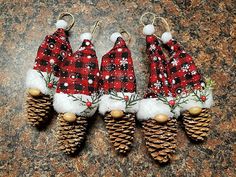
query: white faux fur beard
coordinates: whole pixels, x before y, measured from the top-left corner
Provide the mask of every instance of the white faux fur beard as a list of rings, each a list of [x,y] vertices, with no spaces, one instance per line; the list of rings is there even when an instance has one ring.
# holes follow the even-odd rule
[[[47,73],[45,72],[41,72],[42,74],[42,75],[38,71],[34,69],[30,69],[27,71],[26,80],[26,88],[35,88],[39,89],[42,93],[48,95],[50,94],[50,90],[47,86],[43,77],[41,76],[43,75],[46,79],[47,76]],[[56,81],[57,80],[59,79],[53,75],[50,77],[54,77]]]
[[[126,104],[124,100],[116,100],[110,95],[106,95],[108,94],[104,95],[100,98],[99,109],[99,113],[103,115],[104,115],[108,112],[112,111],[113,110],[121,110],[128,113],[136,113],[138,111],[139,107],[139,101],[134,105],[130,107],[126,108]],[[126,92],[122,93],[123,92],[117,92],[118,96],[119,96],[123,97],[124,95],[129,97],[130,99],[131,95],[136,94],[134,93]]]
[[[182,112],[191,108],[192,107],[193,107],[197,106],[203,108],[210,108],[213,104],[213,96],[212,89],[208,89],[207,91],[206,89],[206,93],[207,97],[205,98],[207,98],[205,102],[203,103],[200,101],[196,100],[196,96],[192,93],[190,94],[185,98],[186,102],[186,103],[181,104],[181,112]],[[197,92],[197,93],[199,97],[201,96],[199,92]]]
[[[66,112],[74,113],[80,116],[90,117],[93,116],[97,109],[98,105],[98,103],[94,105],[91,106],[94,108],[89,109],[87,106],[82,104],[81,101],[74,101],[74,98],[68,95],[69,94],[59,93],[55,93],[53,103],[54,109],[59,113],[68,113]],[[82,100],[93,102],[91,96],[86,95],[82,94],[73,94],[73,96],[80,98],[82,97]]]
[[[146,120],[150,119],[159,114],[163,114],[168,116],[169,117],[178,117],[180,114],[180,108],[178,107],[175,108],[174,112],[175,113],[171,112],[171,109],[169,105],[159,100],[157,99],[159,98],[148,98],[141,100],[139,104],[139,111],[137,112],[137,116],[138,120],[143,121],[141,120]],[[172,98],[170,97],[168,97],[167,100],[172,100]]]

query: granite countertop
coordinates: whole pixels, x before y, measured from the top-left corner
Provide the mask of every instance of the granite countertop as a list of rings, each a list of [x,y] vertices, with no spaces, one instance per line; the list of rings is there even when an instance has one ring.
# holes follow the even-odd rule
[[[168,0],[164,1],[154,0],[121,1],[111,0],[104,1],[100,0],[60,1],[15,1],[1,0],[0,9],[0,115],[1,152],[0,157],[0,176],[64,176],[80,176],[84,177],[103,176],[107,177],[116,176],[134,176],[138,177],[149,176],[167,177],[171,176],[192,177],[205,176],[224,177],[236,176],[236,120],[235,116],[236,110],[235,80],[236,36],[236,2],[232,0],[219,1],[215,0],[208,1],[192,0]],[[190,142],[183,129],[182,121],[178,122],[178,148],[171,164],[161,166],[153,160],[147,151],[139,122],[137,126],[133,148],[127,157],[117,155],[109,142],[108,135],[101,117],[96,117],[90,124],[87,138],[84,147],[76,157],[66,156],[57,149],[54,133],[56,126],[56,117],[44,130],[38,130],[28,125],[26,121],[26,114],[24,110],[25,96],[24,82],[27,69],[32,68],[38,47],[46,35],[55,31],[55,24],[58,14],[63,11],[68,11],[75,16],[76,22],[71,32],[70,40],[74,51],[79,47],[79,34],[88,31],[97,20],[102,20],[102,26],[94,41],[99,59],[106,52],[114,45],[109,40],[109,36],[121,27],[127,30],[132,36],[132,41],[129,46],[132,52],[137,77],[138,91],[142,93],[147,86],[148,68],[147,59],[145,53],[145,37],[142,33],[142,27],[139,23],[140,16],[147,11],[154,12],[166,18],[171,27],[174,37],[193,55],[196,64],[205,75],[210,77],[216,82],[215,93],[215,105],[212,109],[214,116],[209,137],[206,142],[199,144]],[[163,29],[157,29],[157,34],[161,34]]]

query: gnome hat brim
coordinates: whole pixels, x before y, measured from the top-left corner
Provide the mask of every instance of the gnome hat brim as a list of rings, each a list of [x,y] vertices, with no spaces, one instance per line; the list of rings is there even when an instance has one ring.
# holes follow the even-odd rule
[[[82,102],[78,100],[76,101],[75,102],[74,97],[80,98],[85,101],[89,101],[92,102],[92,100],[91,96],[82,94],[73,94],[73,97],[63,93],[55,93],[53,103],[54,109],[59,113],[65,113],[67,112],[74,113],[79,116],[82,116],[89,117],[93,116],[97,109],[98,105],[98,103],[94,104],[91,108],[89,108],[84,104],[82,104]]]
[[[137,103],[131,106],[127,106],[125,100],[118,100],[113,98],[112,95],[108,94],[104,94],[106,95],[101,96],[99,106],[99,113],[103,115],[104,115],[108,112],[109,112],[113,110],[119,110],[123,111],[127,113],[136,113],[138,111],[139,107],[139,101],[137,101]],[[133,92],[134,93],[127,92],[121,93],[123,92],[117,92],[117,95],[121,97],[126,96],[130,97],[129,98],[133,95],[133,96],[137,94]]]
[[[46,79],[48,74],[47,72],[41,72],[34,69],[30,69],[27,71],[26,80],[26,88],[36,88],[40,90],[43,94],[48,95],[50,94],[51,90],[47,85],[45,81],[45,77]],[[58,79],[58,78],[52,75],[51,74],[51,79],[54,79],[56,82]]]

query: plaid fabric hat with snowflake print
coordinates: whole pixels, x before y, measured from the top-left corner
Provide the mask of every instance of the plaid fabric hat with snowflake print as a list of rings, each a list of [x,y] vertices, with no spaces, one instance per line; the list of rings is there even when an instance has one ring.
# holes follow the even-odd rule
[[[53,87],[53,83],[48,84],[45,82],[50,72],[50,79],[53,80],[57,80],[60,74],[61,66],[62,63],[64,59],[72,54],[72,51],[71,46],[68,40],[68,37],[65,31],[61,26],[56,26],[59,27],[56,32],[51,35],[47,35],[44,40],[40,46],[38,50],[33,69],[28,70],[27,75],[26,84],[27,88],[36,88],[40,90],[43,94],[48,94],[50,93],[50,89]],[[65,23],[64,19],[59,21],[64,21]]]
[[[78,51],[73,54],[72,56],[68,56],[63,63],[62,68],[61,74],[57,86],[56,93],[54,97],[54,107],[57,112],[65,113],[66,112],[76,113],[78,115],[91,116],[95,113],[98,103],[98,97],[97,93],[98,89],[98,79],[99,75],[98,62],[95,50],[90,38],[88,39],[84,39],[81,46]]]
[[[131,52],[127,46],[125,41],[119,33],[113,33],[118,34],[113,48],[109,52],[105,54],[102,58],[100,73],[99,86],[99,90],[102,95],[99,107],[99,112],[104,115],[105,113],[115,109],[119,109],[125,112],[135,112],[137,108],[137,104],[128,108],[125,106],[128,99],[133,98],[136,93],[136,80],[133,66],[133,62]],[[116,96],[125,98],[119,101],[115,98]]]
[[[172,39],[172,36],[170,32],[165,32],[162,36],[162,40],[166,49],[167,49],[170,55],[170,59],[168,65],[169,81],[171,85],[171,91],[172,95],[176,96],[180,96],[185,95],[185,102],[180,106],[182,107],[181,111],[184,111],[194,106],[197,106],[207,108],[211,107],[213,103],[212,88],[203,81],[203,78],[199,72],[192,58],[176,40]]]
[[[120,91],[129,92],[135,92],[136,88],[135,80],[135,76],[134,72],[133,63],[130,50],[128,49],[124,40],[120,37],[117,40],[115,45],[108,53],[103,56],[101,66],[101,74],[99,82],[100,88],[100,90],[106,92],[104,93],[108,93],[113,90],[117,92],[122,92]]]
[[[150,92],[150,96],[154,97],[155,97],[159,96],[155,94],[161,94],[165,96],[168,96],[169,92],[169,87],[167,71],[167,61],[165,56],[160,45],[161,43],[158,38],[154,35],[150,35],[146,37],[146,50],[150,63],[150,71],[149,82],[148,87]],[[146,97],[148,97],[149,95],[149,93],[147,93]]]
[[[140,101],[140,108],[137,114],[137,118],[140,120],[145,120],[153,118],[157,115],[162,114],[166,115],[169,117],[174,117],[174,115],[179,115],[179,111],[177,107],[173,108],[174,98],[172,98],[170,90],[170,86],[168,78],[167,61],[164,53],[161,46],[161,41],[155,35],[148,33],[147,35],[144,29],[144,34],[146,34],[146,52],[150,63],[150,73],[149,80],[148,89],[144,97],[145,98]]]

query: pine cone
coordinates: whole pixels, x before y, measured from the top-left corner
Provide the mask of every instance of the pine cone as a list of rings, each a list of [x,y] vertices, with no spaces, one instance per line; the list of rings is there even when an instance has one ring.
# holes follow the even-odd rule
[[[195,116],[191,115],[188,110],[183,113],[183,121],[187,135],[193,140],[198,141],[203,141],[208,136],[210,124],[212,117],[210,113],[210,109],[206,108],[203,108],[201,113],[199,115]]]
[[[171,118],[168,122],[160,124],[154,119],[149,119],[143,122],[142,126],[143,126],[146,143],[148,150],[153,158],[161,163],[165,163],[169,161],[177,146],[176,144],[177,142],[176,138],[177,136],[177,122],[175,118]]]
[[[51,111],[52,111],[52,97],[51,99],[50,95],[42,95],[38,97],[32,97],[29,93],[27,96],[27,102],[26,100],[27,108],[28,121],[31,125],[35,126],[39,126],[46,122],[49,119]]]
[[[57,133],[57,137],[60,151],[61,150],[67,154],[72,154],[80,147],[83,142],[85,138],[87,126],[87,119],[86,117],[78,116],[75,122],[68,122],[64,120],[63,115],[62,113],[58,115],[58,119],[57,126],[58,126]]]
[[[132,142],[134,137],[135,123],[135,114],[129,113],[125,113],[125,115],[123,117],[119,118],[113,118],[110,113],[107,113],[104,118],[105,122],[106,128],[108,131],[110,139],[114,146],[116,151],[123,154],[127,153],[130,150]]]

